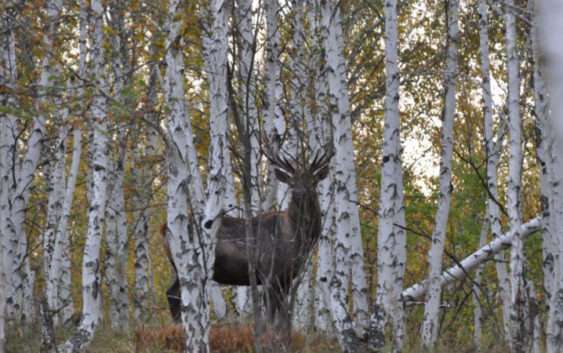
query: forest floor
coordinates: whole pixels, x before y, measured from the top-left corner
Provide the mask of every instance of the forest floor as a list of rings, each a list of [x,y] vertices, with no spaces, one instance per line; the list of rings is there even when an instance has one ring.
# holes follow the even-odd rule
[[[86,353],[183,353],[184,337],[182,328],[178,325],[153,325],[140,327],[124,332],[113,330],[109,325],[103,324],[98,330],[94,339]],[[253,345],[254,340],[250,326],[242,324],[220,324],[212,326],[210,333],[210,341],[212,353],[255,353]],[[311,353],[339,353],[340,349],[336,340],[320,336],[316,334],[302,334],[294,332],[292,340],[292,352]],[[7,353],[40,353],[40,329],[36,327],[26,331],[20,330],[9,332],[7,343]],[[61,332],[56,335],[60,345],[68,333]]]
[[[98,330],[94,339],[85,353],[183,353],[184,337],[182,326],[160,322],[121,332],[112,329],[108,323],[102,324]],[[213,324],[210,334],[211,353],[255,353],[252,330],[251,325],[236,323]],[[304,333],[294,332],[292,336],[292,347],[291,352],[300,353],[341,353],[338,343],[334,338],[330,338],[314,333]],[[7,353],[40,353],[41,338],[39,326],[26,330],[8,330]],[[442,337],[435,353],[472,353],[479,352],[465,340],[454,339],[453,337]],[[509,351],[500,339],[485,334],[482,341],[483,345],[481,349],[481,353],[504,353]],[[405,349],[405,353],[421,353],[419,342],[411,341]],[[58,345],[62,343],[69,336],[69,332],[57,332]],[[276,347],[266,338],[265,351],[277,352]],[[391,352],[390,348],[381,353]],[[419,337],[415,335],[410,337]]]

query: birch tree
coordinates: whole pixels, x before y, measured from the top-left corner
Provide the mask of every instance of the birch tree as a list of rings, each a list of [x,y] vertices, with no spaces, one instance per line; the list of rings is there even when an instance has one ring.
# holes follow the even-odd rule
[[[514,1],[508,0],[505,6],[506,41],[508,83],[508,95],[507,99],[510,153],[509,158],[507,189],[507,208],[510,229],[517,229],[522,222],[521,215],[521,191],[522,165],[522,133],[521,128],[522,122],[520,112],[520,84],[519,61],[516,45],[517,37],[515,16],[513,12]],[[524,351],[526,342],[524,323],[527,318],[525,310],[523,267],[523,244],[520,237],[514,237],[511,249],[510,265],[511,283],[511,338],[513,351],[519,353]]]
[[[482,280],[483,266],[482,264],[477,267],[474,278],[473,290],[474,312],[474,329],[473,338],[475,349],[479,352],[483,351],[481,341],[482,335],[483,311],[481,303],[483,294],[482,287]],[[479,239],[479,248],[482,248],[486,243],[488,231],[489,230],[488,219],[485,219],[482,223]]]
[[[227,81],[228,49],[228,24],[227,7],[225,1],[210,1],[210,9],[211,25],[203,39],[206,53],[206,61],[205,65],[210,85],[211,100],[210,107],[210,121],[211,143],[209,151],[208,199],[206,205],[204,225],[208,220],[214,222],[218,215],[224,211],[228,214],[232,215],[236,213],[237,202],[235,195],[232,166],[229,149],[228,133],[228,115],[229,111]],[[209,292],[218,318],[223,318],[226,314],[226,305],[220,289],[216,283],[211,280],[212,273],[208,272],[209,284]],[[216,234],[211,234],[217,229],[212,229],[209,225],[205,225],[211,231],[206,264],[207,269],[213,270]]]
[[[563,102],[555,97],[561,97],[563,93],[563,68],[561,64],[563,59],[563,48],[559,45],[556,33],[563,29],[560,19],[563,13],[563,4],[557,1],[549,0],[539,3],[540,14],[539,21],[540,26],[539,31],[540,44],[545,56],[547,85],[550,90],[550,97],[554,98],[550,100],[551,113],[548,118],[551,134],[547,135],[547,144],[552,150],[548,155],[550,160],[548,172],[550,193],[549,206],[549,227],[553,230],[552,239],[554,247],[553,254],[554,281],[551,294],[549,298],[549,305],[548,320],[546,328],[547,339],[546,348],[547,353],[558,352],[563,349],[563,328],[562,324],[563,310],[563,286],[561,285],[563,277],[563,229],[560,224],[563,214],[563,193],[561,179],[563,164],[561,158],[563,150],[561,141],[563,141]]]
[[[154,165],[146,162],[157,156],[158,148],[158,133],[154,127],[145,127],[144,132],[145,138],[143,147],[134,152],[134,162],[137,167],[132,169],[132,175],[136,188],[132,198],[139,209],[136,213],[133,229],[133,237],[135,260],[134,316],[137,321],[145,321],[149,319],[151,314],[149,307],[149,297],[152,286],[152,279],[149,246],[149,229],[150,219],[152,215],[151,204],[153,200],[153,180],[156,174]],[[145,108],[145,119],[158,126],[158,117],[156,112],[158,79],[158,66],[154,64],[150,68],[149,81],[149,86],[147,94],[147,104]]]
[[[334,167],[334,183],[336,212],[335,217],[336,231],[335,254],[335,270],[332,282],[340,293],[333,301],[345,302],[345,294],[350,272],[352,285],[352,296],[354,308],[354,316],[359,326],[364,328],[367,324],[368,305],[365,273],[363,267],[363,250],[360,230],[359,215],[357,204],[357,191],[352,138],[352,129],[349,106],[349,95],[347,86],[346,67],[343,50],[343,36],[339,4],[328,0],[321,2],[322,10],[323,25],[327,34],[325,43],[328,87],[328,96],[331,106],[336,107],[331,111],[333,130],[333,143],[335,148]]]
[[[128,128],[119,125],[115,134],[112,148],[115,152],[110,160],[108,196],[108,203],[106,209],[106,221],[105,225],[107,249],[106,258],[106,279],[110,295],[110,315],[112,328],[119,330],[127,330],[129,323],[128,307],[129,303],[128,296],[128,280],[126,275],[128,260],[128,226],[125,211],[124,183],[127,158]],[[109,25],[117,34],[111,37],[112,49],[110,53],[113,78],[113,89],[115,100],[113,107],[114,113],[119,123],[124,117],[122,111],[128,107],[124,92],[130,81],[128,72],[127,33],[124,25],[126,13],[127,2],[110,2],[109,11],[111,19]]]
[[[212,224],[220,208],[211,203],[206,207],[193,139],[191,124],[186,118],[188,114],[185,97],[184,82],[184,63],[182,51],[183,43],[181,29],[183,17],[176,15],[184,9],[184,3],[179,0],[174,0],[169,3],[166,21],[167,34],[166,41],[166,77],[165,90],[166,102],[169,110],[166,123],[167,127],[167,162],[168,174],[167,195],[168,199],[167,216],[167,236],[180,283],[182,305],[181,310],[182,321],[186,335],[186,350],[193,352],[209,352],[209,310],[205,285],[211,272],[208,266],[214,262],[214,227],[207,227],[208,223]],[[221,200],[224,185],[213,186],[212,197]],[[202,220],[206,228],[211,228],[211,234],[204,233],[197,220]],[[216,169],[209,174],[215,175],[216,171],[222,172],[219,165],[215,164]],[[190,207],[192,211],[192,217],[187,213]],[[195,224],[188,226],[192,220],[196,220]],[[189,234],[188,228],[194,233]],[[215,178],[221,178],[220,174]]]
[[[88,219],[88,225],[82,267],[82,301],[83,305],[81,319],[75,335],[64,344],[63,351],[68,352],[79,352],[90,342],[93,337],[95,330],[101,319],[102,312],[101,303],[100,254],[102,235],[102,226],[104,219],[107,195],[108,170],[109,166],[108,158],[107,107],[107,100],[105,92],[107,88],[107,74],[104,53],[104,41],[103,20],[104,8],[100,0],[92,0],[91,5],[93,20],[92,57],[95,88],[91,109],[93,136],[93,142],[90,147],[91,161],[91,195]]]
[[[399,301],[401,291],[406,260],[406,235],[402,229],[394,225],[401,224],[400,215],[403,208],[401,194],[402,185],[396,184],[403,181],[397,176],[402,175],[401,167],[400,148],[399,78],[398,55],[397,3],[393,0],[388,0],[385,5],[385,42],[386,86],[383,151],[383,162],[381,170],[381,184],[378,239],[378,284],[375,310],[384,310],[383,316],[388,316],[392,322],[395,341],[395,351],[401,351],[404,339],[404,314],[402,305]],[[379,323],[379,337],[383,337],[384,322]],[[384,342],[378,342],[376,346],[383,347]],[[382,315],[378,312],[373,315]]]
[[[480,18],[479,24],[481,68],[481,84],[483,99],[484,131],[485,135],[485,145],[487,160],[487,187],[489,190],[489,198],[487,202],[487,207],[488,223],[491,229],[493,238],[499,237],[502,233],[500,214],[498,188],[497,183],[497,170],[499,162],[502,145],[502,136],[504,133],[504,125],[501,121],[498,137],[496,140],[493,128],[493,102],[491,92],[491,82],[489,52],[488,19],[488,6],[486,2],[481,0],[478,5],[478,9]],[[495,265],[498,278],[499,296],[502,304],[503,324],[505,340],[510,341],[510,281],[507,270],[503,253],[499,252],[495,257]]]
[[[251,183],[251,203],[253,208],[252,212],[255,213],[261,210],[261,202],[259,176],[259,171],[260,153],[259,142],[258,113],[256,105],[256,77],[255,70],[256,62],[255,58],[256,54],[256,50],[255,29],[253,25],[253,12],[251,0],[236,0],[236,11],[237,41],[239,50],[238,67],[238,78],[241,98],[240,105],[240,114],[243,119],[243,124],[248,124],[251,152],[250,171]],[[226,30],[222,35],[227,36]]]
[[[429,348],[434,347],[438,334],[438,318],[440,309],[442,260],[451,199],[452,184],[452,173],[451,166],[454,140],[453,131],[456,108],[456,82],[458,70],[458,53],[457,46],[459,38],[458,17],[459,4],[457,0],[447,0],[447,22],[448,28],[447,33],[446,66],[444,75],[445,89],[445,95],[441,135],[441,149],[439,191],[438,209],[436,214],[434,227],[432,235],[432,244],[428,256],[429,260],[429,286],[426,299],[422,332],[423,345]]]
[[[280,50],[280,31],[278,17],[280,6],[278,0],[268,0],[264,2],[264,8],[266,20],[266,36],[265,41],[266,51],[265,66],[264,71],[265,91],[264,124],[264,129],[266,133],[270,144],[273,144],[272,149],[277,150],[279,146],[276,146],[279,137],[284,136],[286,128],[285,119],[281,108],[282,88],[281,73]],[[271,209],[277,200],[278,190],[278,182],[273,173],[273,168],[270,167],[268,171],[268,183],[263,208],[265,210]]]

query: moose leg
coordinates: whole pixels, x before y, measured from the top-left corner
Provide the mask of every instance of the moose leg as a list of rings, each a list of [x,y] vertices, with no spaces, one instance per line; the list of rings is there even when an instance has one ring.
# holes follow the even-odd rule
[[[181,323],[181,306],[180,285],[178,277],[176,276],[175,280],[171,287],[167,291],[167,297],[170,311],[172,318],[175,323]]]

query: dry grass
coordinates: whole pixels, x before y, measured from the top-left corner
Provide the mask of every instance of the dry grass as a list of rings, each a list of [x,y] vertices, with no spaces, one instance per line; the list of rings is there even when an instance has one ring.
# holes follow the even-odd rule
[[[98,330],[91,344],[87,349],[86,353],[176,353],[183,352],[185,337],[182,327],[178,325],[157,325],[143,326],[129,332],[118,332],[103,324]],[[254,337],[252,327],[246,324],[219,324],[212,326],[210,332],[210,344],[212,353],[254,353]],[[294,332],[292,336],[292,345],[291,352],[300,353],[340,353],[336,340],[312,334],[307,335]],[[40,348],[40,337],[38,329],[34,328],[27,331],[11,331],[8,338],[7,353],[38,353]],[[279,352],[272,333],[267,333],[261,337],[262,344],[266,351]],[[63,343],[69,332],[57,332],[57,339],[59,344]]]
[[[182,327],[178,325],[170,325],[158,327],[143,327],[136,330],[135,335],[135,353],[172,352],[183,352],[185,337]],[[213,326],[210,331],[210,342],[212,353],[255,353],[253,331],[250,325],[238,324],[223,324]],[[305,336],[294,332],[292,336],[292,352],[305,352],[309,353],[334,352],[339,351],[336,341],[315,335],[309,335]],[[276,341],[271,333],[267,333],[260,338],[263,346],[266,347],[274,345]]]

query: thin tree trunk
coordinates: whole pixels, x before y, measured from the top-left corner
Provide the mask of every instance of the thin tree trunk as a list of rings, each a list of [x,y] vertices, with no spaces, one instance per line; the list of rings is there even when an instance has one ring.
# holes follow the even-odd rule
[[[442,259],[444,250],[450,205],[452,185],[452,157],[454,141],[453,130],[456,111],[456,82],[458,71],[458,54],[457,47],[459,35],[458,22],[458,0],[448,0],[446,13],[448,29],[447,38],[447,51],[445,75],[445,104],[443,114],[441,137],[441,143],[442,151],[440,163],[439,199],[432,239],[432,244],[428,255],[429,267],[429,286],[425,306],[424,318],[422,330],[422,341],[424,346],[431,349],[435,346],[438,336],[439,324],[438,320],[440,307],[442,280],[441,276],[442,268]]]
[[[548,0],[539,2],[539,37],[545,59],[546,66],[545,71],[546,82],[552,99],[550,101],[551,113],[548,118],[549,131],[553,132],[546,136],[547,140],[547,146],[550,146],[548,169],[550,193],[549,206],[549,226],[552,231],[554,280],[549,303],[548,321],[546,329],[547,340],[546,345],[546,353],[562,352],[563,348],[563,223],[563,162],[561,158],[563,151],[563,102],[560,98],[563,94],[563,51],[558,34],[563,30],[563,23],[561,19],[563,15],[563,5],[560,1]]]
[[[101,301],[100,254],[102,235],[102,225],[104,221],[107,194],[108,170],[108,151],[107,114],[107,100],[104,92],[107,87],[105,60],[104,55],[103,6],[100,0],[92,0],[91,7],[93,18],[93,42],[92,59],[94,64],[93,71],[96,86],[91,109],[92,118],[93,138],[90,152],[92,156],[91,163],[92,177],[91,186],[91,195],[88,219],[88,227],[84,252],[82,272],[82,300],[83,304],[81,321],[77,330],[73,337],[66,342],[62,350],[66,352],[79,352],[90,342],[101,319],[102,312]]]
[[[268,140],[273,150],[277,152],[278,148],[277,144],[280,137],[284,136],[286,128],[285,123],[285,119],[280,105],[282,97],[282,82],[280,78],[281,73],[280,52],[280,32],[278,26],[278,14],[280,7],[278,0],[266,0],[264,4],[266,20],[266,50],[265,76],[266,94],[264,114],[264,127]],[[270,166],[268,170],[268,184],[265,193],[264,204],[262,209],[267,210],[271,209],[275,204],[277,200],[279,184],[273,173],[273,168]]]
[[[508,98],[507,102],[510,138],[509,143],[510,148],[507,195],[507,210],[509,218],[510,229],[517,229],[522,222],[521,215],[521,199],[522,157],[522,140],[520,108],[519,104],[520,92],[520,84],[519,61],[516,45],[517,38],[515,17],[513,13],[514,0],[507,0],[505,7],[507,62],[508,80]],[[525,311],[525,303],[523,269],[524,257],[522,240],[518,236],[513,238],[513,243],[511,249],[510,267],[511,281],[511,334],[512,348],[514,353],[521,353],[526,350],[525,323],[528,315]]]
[[[482,351],[481,339],[482,335],[483,312],[481,304],[483,292],[481,289],[482,287],[481,279],[484,265],[482,264],[477,267],[473,282],[474,282],[473,287],[474,315],[474,327],[473,340],[475,348],[478,353]],[[485,219],[482,224],[479,239],[479,249],[486,245],[487,236],[489,228],[488,219]]]
[[[400,138],[399,91],[398,44],[397,2],[393,0],[388,0],[385,5],[385,45],[386,79],[385,114],[383,151],[383,162],[381,170],[381,181],[379,227],[378,238],[378,285],[376,301],[376,308],[382,308],[385,314],[379,317],[390,317],[393,326],[394,350],[398,352],[402,350],[404,342],[404,311],[399,299],[402,288],[403,277],[406,260],[406,235],[402,228],[394,226],[405,222],[398,217],[404,217],[402,198],[402,171],[400,153],[401,149]],[[384,321],[377,324],[379,333],[375,337],[384,337]],[[385,342],[373,342],[373,346],[382,348]]]
[[[193,138],[185,97],[184,82],[183,42],[181,37],[182,17],[178,15],[184,12],[184,4],[182,0],[173,0],[169,2],[166,23],[167,32],[166,45],[166,61],[167,67],[165,89],[166,102],[169,110],[167,121],[168,146],[167,151],[168,182],[167,187],[168,204],[167,227],[167,236],[172,256],[176,266],[180,284],[181,300],[181,315],[186,337],[186,352],[201,353],[209,352],[209,316],[208,299],[205,284],[210,273],[208,264],[213,263],[214,251],[213,230],[207,235],[197,222],[209,214],[204,214],[205,201]],[[192,211],[192,217],[188,213],[189,205]],[[221,190],[221,186],[215,190]]]
[[[153,182],[156,175],[155,168],[150,161],[157,155],[158,145],[158,139],[157,132],[154,127],[145,127],[144,149],[136,149],[134,156],[136,167],[131,170],[135,184],[135,191],[133,198],[135,205],[140,208],[136,213],[133,232],[135,263],[134,317],[137,321],[146,322],[151,318],[152,314],[150,307],[150,293],[152,286],[152,276],[150,263],[149,242],[149,225],[152,214],[151,205],[153,198]],[[150,68],[149,89],[145,115],[146,119],[156,125],[160,124],[155,110],[157,102],[158,65],[154,64]]]
[[[443,271],[440,276],[440,283],[443,286],[466,277],[468,273],[503,249],[510,246],[514,236],[519,236],[524,240],[527,236],[542,228],[542,217],[538,216],[523,224],[517,230],[511,230],[506,233],[501,235],[483,247],[472,253],[455,265]],[[401,295],[403,301],[407,303],[411,301],[419,300],[424,297],[428,289],[428,279],[403,290]]]
[[[336,214],[335,274],[339,279],[336,283],[340,282],[339,289],[342,293],[338,295],[344,300],[350,272],[352,285],[352,298],[354,309],[353,315],[359,328],[364,329],[367,325],[368,313],[367,286],[363,263],[363,250],[357,202],[357,192],[352,135],[352,127],[349,106],[349,98],[343,49],[343,37],[339,3],[332,1],[325,1],[322,8],[323,23],[327,32],[325,45],[328,81],[328,90],[329,100],[336,109],[331,112],[333,129],[333,141],[335,149],[334,168],[334,179]]]
[[[488,6],[485,0],[480,0],[478,7],[480,18],[480,45],[481,67],[481,82],[483,98],[483,107],[485,138],[487,161],[487,186],[490,192],[491,197],[487,200],[487,206],[488,222],[491,228],[493,239],[499,237],[502,233],[499,207],[497,203],[499,199],[497,188],[497,171],[502,145],[502,141],[494,139],[493,124],[493,102],[491,93],[488,28]],[[499,252],[495,257],[495,263],[498,280],[499,294],[502,305],[504,336],[507,342],[510,342],[510,281],[507,270],[503,253]],[[501,136],[500,132],[497,136]]]

